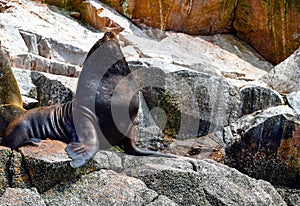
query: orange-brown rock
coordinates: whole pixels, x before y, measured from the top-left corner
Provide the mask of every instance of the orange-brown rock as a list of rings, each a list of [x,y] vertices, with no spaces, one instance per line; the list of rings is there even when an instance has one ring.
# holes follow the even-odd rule
[[[110,18],[104,14],[104,8],[102,7],[98,4],[92,1],[86,1],[81,4],[81,17],[88,23],[99,30],[105,32],[112,31],[118,34],[119,33],[125,29],[122,27]]]
[[[283,1],[267,0],[269,1],[255,0],[239,0],[236,10],[235,16],[235,20],[233,24],[235,30],[238,37],[249,43],[263,56],[272,63],[277,64],[292,54],[295,50],[299,48],[300,42],[300,28],[299,24],[300,20],[300,6],[299,1],[295,0]]]
[[[170,30],[184,32],[191,34],[200,34],[205,35],[219,33],[227,33],[231,31],[231,26],[236,0],[212,0],[208,1],[190,0],[176,0],[170,1],[155,0],[151,1],[145,0],[141,0],[137,1],[133,0],[124,1],[118,0],[107,0],[104,1],[131,19],[136,23],[141,25],[142,24],[164,30]]]
[[[194,34],[207,35],[219,33],[236,33],[238,37],[252,45],[261,55],[274,64],[277,64],[286,58],[300,46],[300,29],[299,25],[300,19],[300,5],[298,0],[280,1],[270,0],[266,1],[258,0],[212,0],[206,1],[194,0],[176,0],[168,1],[156,0],[152,1],[144,0],[129,0],[125,1],[117,0],[106,0],[102,2],[107,3],[134,21],[135,23],[165,30],[170,30],[184,32],[190,34]]]

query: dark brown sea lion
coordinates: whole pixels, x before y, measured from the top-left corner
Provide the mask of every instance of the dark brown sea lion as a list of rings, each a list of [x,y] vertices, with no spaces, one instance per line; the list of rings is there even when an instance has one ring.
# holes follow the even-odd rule
[[[4,144],[15,150],[26,143],[31,142],[37,142],[41,139],[49,138],[63,141],[68,143],[66,150],[71,160],[71,166],[76,168],[82,166],[95,155],[99,149],[107,149],[114,145],[120,146],[127,154],[140,155],[150,155],[172,157],[174,156],[137,148],[134,141],[135,121],[138,110],[138,98],[136,94],[138,90],[133,80],[127,63],[121,51],[114,34],[108,31],[92,48],[85,61],[79,79],[75,99],[71,102],[60,105],[49,106],[30,110],[14,119],[9,125],[6,132]]]
[[[3,137],[6,128],[11,120],[17,115],[24,112],[22,100],[18,85],[11,68],[10,63],[8,59],[5,55],[2,49],[0,47],[0,138]]]

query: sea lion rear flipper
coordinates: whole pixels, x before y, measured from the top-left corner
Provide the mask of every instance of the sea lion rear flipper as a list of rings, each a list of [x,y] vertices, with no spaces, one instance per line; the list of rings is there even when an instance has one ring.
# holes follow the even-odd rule
[[[38,143],[40,143],[41,139],[35,138],[31,138],[27,140],[26,140],[23,145],[27,145],[38,146]]]
[[[134,139],[127,137],[126,136],[118,146],[120,146],[125,152],[127,154],[138,156],[149,156],[162,157],[177,158],[177,156],[172,154],[167,154],[154,151],[151,150],[141,149],[136,146],[135,143]],[[133,126],[131,130],[131,132],[133,132],[135,127]]]

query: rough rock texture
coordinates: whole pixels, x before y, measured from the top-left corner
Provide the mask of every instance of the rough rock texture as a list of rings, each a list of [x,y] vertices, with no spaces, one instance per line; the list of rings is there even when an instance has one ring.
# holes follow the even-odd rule
[[[37,100],[39,101],[39,105],[41,106],[45,106],[54,104],[59,103],[64,103],[72,100],[75,95],[75,93],[77,82],[78,79],[76,78],[67,77],[54,75],[43,73],[35,72],[31,72],[31,78],[37,89]]]
[[[285,188],[277,188],[277,190],[279,193],[283,198],[287,204],[287,205],[292,206],[298,206],[300,202],[300,190]]]
[[[10,158],[11,154],[11,150],[8,148],[0,146],[0,181],[0,195],[4,193],[5,189],[9,186],[9,182],[8,173],[9,163],[8,165]]]
[[[299,82],[300,76],[300,49],[299,47],[292,55],[282,62],[274,67],[269,73],[263,76],[260,80],[265,83],[270,87],[280,93],[285,93],[285,94],[300,90],[300,86]]]
[[[109,11],[99,4],[93,1],[84,1],[81,6],[81,14],[83,19],[95,28],[96,28],[103,32],[112,31],[118,34],[124,30],[124,28],[122,27],[111,18],[107,17],[111,14],[106,14],[110,12]]]
[[[147,205],[159,198],[159,195],[155,192],[147,187],[141,180],[116,173],[116,172],[109,170],[102,170],[80,177],[78,180],[61,183],[50,190],[43,194],[43,198],[48,205],[67,205],[65,206],[74,205],[122,205]],[[174,202],[165,197],[164,200],[164,204],[174,205]]]
[[[285,205],[278,193],[269,183],[260,180],[258,181],[243,175],[236,170],[212,161],[195,161],[191,159],[185,159],[181,158],[176,160],[172,159],[154,158],[142,158],[127,156],[124,161],[124,172],[128,175],[136,177],[144,181],[148,187],[161,194],[165,195],[180,205],[267,205],[271,204],[280,205]]]
[[[36,146],[28,146],[20,148],[20,153],[24,156],[23,161],[27,172],[30,176],[31,184],[38,189],[39,192],[43,192],[48,190],[56,184],[62,181],[73,179],[81,174],[90,172],[96,170],[96,168],[88,164],[87,166],[80,169],[73,169],[69,164],[70,160],[67,155],[65,151],[66,144],[59,141],[44,140],[39,143],[38,147]]]
[[[263,179],[277,185],[282,185],[300,188],[300,158],[299,160],[300,144],[299,132],[300,130],[300,120],[299,118],[292,109],[286,106],[280,106],[276,107],[270,108],[260,113],[245,116],[225,129],[224,141],[230,146],[226,148],[225,164],[235,168],[242,172],[258,179]]]
[[[23,157],[24,168],[30,176],[30,180],[33,184],[26,187],[36,186],[38,190],[20,189],[7,189],[3,196],[0,197],[1,203],[8,201],[10,205],[9,198],[12,194],[19,201],[34,201],[38,203],[31,205],[36,205],[44,203],[48,205],[158,205],[214,205],[218,204],[229,205],[286,205],[274,187],[267,182],[251,178],[233,169],[213,161],[204,161],[181,157],[175,158],[143,157],[137,157],[114,152],[104,151],[98,152],[94,159],[86,167],[77,169],[71,169],[69,165],[69,160],[63,150],[65,144],[55,141],[46,140],[39,143],[38,146],[27,146],[20,149]],[[33,198],[27,199],[29,193]],[[41,192],[41,199],[37,191]],[[6,164],[10,165],[8,159]],[[97,171],[92,172],[96,167]],[[81,175],[76,177],[74,174]]]
[[[110,5],[140,25],[145,25],[164,30],[170,30],[183,32],[191,34],[209,35],[219,33],[235,33],[240,38],[251,44],[255,49],[267,59],[275,64],[279,63],[286,58],[299,47],[300,31],[298,24],[300,20],[300,9],[299,4],[296,0],[288,1],[265,1],[257,0],[253,1],[245,0],[225,0],[202,1],[198,0],[194,1],[187,0],[183,1],[162,1],[158,0],[149,2],[144,0],[138,1],[131,0],[127,1],[113,0],[102,0]]]
[[[243,87],[240,89],[240,93],[242,104],[242,113],[243,115],[252,113],[256,111],[266,109],[270,107],[279,106],[284,104],[284,101],[280,94],[273,90],[269,88],[256,85],[250,85]]]
[[[137,79],[140,88],[143,88],[143,93],[146,103],[150,110],[157,108],[161,108],[163,113],[158,115],[157,122],[165,125],[164,133],[169,136],[175,136],[179,139],[184,139],[198,136],[202,136],[212,132],[220,130],[226,125],[240,117],[240,101],[237,88],[231,85],[223,78],[206,74],[200,72],[189,70],[180,66],[176,66],[166,63],[158,65],[150,61],[131,65],[133,72]]]
[[[286,96],[288,104],[299,114],[300,114],[300,91],[296,91],[298,92],[293,92],[287,95]]]
[[[165,150],[169,152],[177,155],[182,156],[192,157],[198,159],[212,159],[218,162],[223,163],[223,160],[225,155],[225,151],[224,149],[226,146],[223,141],[223,133],[220,131],[216,132],[214,132],[207,135],[196,138],[193,138],[185,140],[177,140],[168,145]]]
[[[183,1],[163,1],[157,0],[149,2],[145,0],[137,1],[130,1],[103,0],[131,19],[136,23],[140,25],[146,24],[145,25],[164,30],[170,30],[184,32],[192,34],[200,34],[204,35],[220,33],[227,33],[231,31],[231,24],[233,17],[233,12],[235,7],[236,1],[219,0],[207,1],[191,1],[187,0]]]
[[[163,135],[162,130],[164,129],[165,125],[163,121],[161,125],[159,121],[159,120],[156,119],[156,123],[154,118],[156,117],[157,113],[153,113],[156,111],[154,110],[150,111],[146,103],[142,94],[140,92],[139,97],[139,108],[137,117],[136,122],[137,125],[135,135],[135,139],[138,144],[142,147],[145,147],[154,150],[164,149],[163,140]],[[157,115],[160,117],[165,113]]]
[[[10,188],[8,188],[0,199],[0,205],[3,206],[22,206],[26,205],[37,206],[46,206],[45,202],[43,200],[39,194],[36,189],[32,188],[32,189]]]
[[[85,1],[86,6],[91,6],[90,20],[105,21],[98,30],[104,31],[118,29],[118,25],[124,29],[119,35],[121,48],[140,85],[141,93],[145,94],[145,102],[139,112],[139,127],[136,133],[140,145],[155,149],[165,148],[165,152],[169,152],[204,159],[210,158],[220,162],[224,161],[224,150],[227,146],[224,142],[223,127],[233,122],[242,115],[242,104],[250,99],[249,112],[275,105],[281,104],[282,100],[276,92],[254,81],[271,70],[272,66],[245,44],[231,35],[217,35],[209,37],[195,36],[146,28],[142,29],[137,27],[128,20],[97,1]],[[185,158],[174,159],[135,157],[113,152],[100,151],[86,167],[75,170],[69,166],[69,160],[64,150],[65,144],[47,140],[40,143],[38,147],[30,146],[23,147],[19,153],[5,148],[0,148],[0,186],[1,196],[7,187],[28,188],[35,187],[42,197],[45,204],[54,205],[77,203],[83,205],[97,205],[101,201],[113,204],[117,202],[121,205],[135,201],[143,205],[210,205],[286,205],[281,197],[269,183],[252,179],[236,170],[212,161],[203,161]],[[14,0],[1,5],[0,22],[0,35],[2,47],[9,56],[17,74],[20,85],[24,90],[23,96],[32,97],[31,91],[35,90],[40,102],[45,101],[45,105],[69,100],[75,91],[76,81],[74,77],[78,76],[85,57],[90,48],[104,34],[71,17],[71,12],[29,0]],[[268,127],[277,129],[279,123],[286,122],[284,131],[293,134],[281,142],[281,158],[299,156],[297,120],[294,127],[287,126],[296,118],[292,109],[288,109],[294,117],[284,114],[275,115]],[[284,67],[293,69],[293,74],[297,83],[297,54],[288,61]],[[297,189],[282,194],[287,203],[297,202]],[[255,112],[248,126],[266,123],[263,118],[254,118]],[[160,129],[170,136],[183,137],[180,141],[170,138],[160,138]],[[229,140],[226,132],[236,131],[229,127],[225,132],[227,144],[239,139],[232,135]],[[286,172],[282,179],[289,183],[291,173]],[[256,166],[263,165],[266,158],[256,159]],[[67,7],[70,1],[56,1],[60,6]],[[258,134],[263,134],[262,139],[268,137],[269,133],[263,130]],[[298,159],[294,159],[289,166],[297,165]],[[135,188],[139,188],[147,194],[144,199],[141,191]],[[239,156],[243,157],[245,162],[249,161],[249,156]],[[240,98],[240,87],[244,93],[244,97]],[[97,189],[100,184],[107,192]],[[261,168],[256,167],[254,172],[260,173]],[[24,72],[19,69],[27,69],[36,70]],[[284,70],[281,74],[290,75],[288,71]],[[243,130],[238,129],[237,133],[243,135]],[[288,78],[281,85],[290,83]],[[268,172],[271,177],[276,170]],[[204,134],[200,139],[195,136]],[[36,73],[41,70],[48,73]],[[167,145],[172,142],[169,151]],[[214,1],[206,2],[207,6]],[[137,195],[131,197],[132,192]],[[259,85],[254,88],[250,85]]]
[[[260,0],[238,0],[237,6],[235,10],[235,20],[233,24],[234,29],[237,36],[249,43],[263,56],[271,62],[277,64],[289,56],[299,47],[300,39],[300,29],[299,25],[300,17],[300,6],[299,1],[295,0],[285,1],[276,1],[272,0],[268,1]]]

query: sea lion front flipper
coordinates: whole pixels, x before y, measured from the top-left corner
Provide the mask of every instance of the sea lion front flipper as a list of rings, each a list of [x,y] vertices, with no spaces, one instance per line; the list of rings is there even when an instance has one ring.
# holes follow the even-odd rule
[[[84,145],[80,143],[75,142],[71,142],[71,143],[67,145],[66,149],[65,149],[68,155],[72,160],[70,164],[73,168],[77,168],[82,166],[86,164],[92,157],[88,152],[86,152]]]
[[[74,126],[76,133],[72,139],[72,140],[65,149],[68,155],[72,160],[70,164],[73,168],[77,168],[82,166],[88,162],[96,153],[99,149],[99,140],[98,135],[99,135],[97,127],[98,125],[97,119],[93,113],[87,108],[76,104],[76,101],[72,111],[72,115]]]

